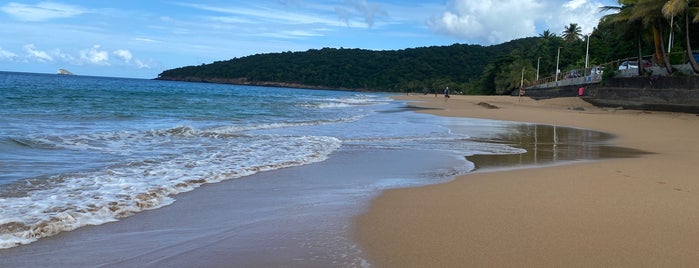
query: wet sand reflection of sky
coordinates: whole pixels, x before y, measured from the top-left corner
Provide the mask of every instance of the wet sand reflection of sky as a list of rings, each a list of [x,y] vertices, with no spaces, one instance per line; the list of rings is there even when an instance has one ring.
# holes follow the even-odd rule
[[[514,124],[509,131],[496,137],[484,139],[485,138],[471,139],[475,141],[504,144],[518,148],[525,149],[526,153],[503,155],[479,155],[465,156],[469,161],[474,162],[478,170],[497,168],[506,168],[531,165],[548,165],[557,164],[567,161],[594,160],[618,158],[638,157],[649,152],[609,145],[609,141],[615,137],[606,133],[589,130],[547,125],[525,124]]]

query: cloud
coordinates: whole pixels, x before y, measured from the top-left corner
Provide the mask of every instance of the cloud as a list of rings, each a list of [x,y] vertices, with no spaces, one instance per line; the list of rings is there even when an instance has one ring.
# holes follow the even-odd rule
[[[41,62],[47,62],[55,60],[46,52],[44,51],[37,50],[34,44],[28,44],[23,47],[26,53],[28,58],[37,60]]]
[[[513,39],[534,36],[548,29],[555,33],[561,33],[565,25],[576,23],[581,26],[583,33],[589,33],[597,24],[603,14],[599,12],[600,0],[546,0],[542,1],[534,0],[450,0],[445,11],[441,15],[433,17],[427,20],[427,25],[432,31],[460,39],[483,44],[495,44],[505,42]]]
[[[56,49],[51,53],[60,60],[66,62],[74,64],[80,64],[80,62],[73,56],[69,54],[65,53],[60,49]]]
[[[153,40],[155,39],[145,38],[134,38],[133,40],[141,42],[150,43],[155,43],[159,41]]]
[[[112,52],[112,54],[113,54],[124,61],[124,62],[129,63],[133,57],[132,53],[128,50],[123,49],[119,49]]]
[[[14,53],[3,49],[0,46],[0,60],[12,60],[18,57],[17,54]]]
[[[271,38],[284,39],[299,39],[303,38],[319,36],[323,36],[322,31],[324,29],[312,29],[307,31],[301,30],[295,30],[283,31],[263,33],[258,34],[258,36]]]
[[[150,69],[153,64],[151,63],[147,63],[140,59],[134,57],[132,53],[128,50],[124,49],[119,49],[112,52],[112,54],[123,61],[126,65],[129,65],[135,67],[139,69]]]
[[[569,9],[577,9],[581,7],[582,6],[586,5],[588,1],[586,0],[572,0],[568,2],[563,4],[563,6]]]
[[[598,24],[601,17],[610,13],[604,13],[600,12],[600,7],[605,6],[601,3],[596,1],[586,0],[572,0],[565,3],[560,7],[559,7],[562,12],[556,14],[557,16],[553,17],[549,24],[555,27],[550,28],[555,32],[558,31],[559,35],[564,30],[564,26],[568,25],[571,23],[577,23],[581,28],[583,34],[591,33]]]
[[[109,54],[107,51],[99,50],[101,46],[100,45],[96,45],[91,48],[80,51],[80,60],[93,64],[100,65],[110,65],[109,60]]]
[[[110,53],[106,50],[102,49],[101,45],[95,45],[89,48],[80,50],[76,53],[67,53],[60,49],[55,49],[49,52],[38,50],[34,44],[28,44],[23,46],[26,56],[20,56],[10,51],[0,48],[0,60],[16,60],[29,61],[31,60],[45,63],[50,62],[58,62],[76,65],[94,65],[103,66],[122,65],[135,67],[139,69],[149,69],[158,64],[152,60],[144,61],[133,56],[132,51],[125,49],[119,49],[115,50]],[[114,57],[110,58],[111,53]]]
[[[265,6],[255,2],[254,6],[248,7],[239,5],[235,6],[216,6],[203,4],[183,3],[179,5],[200,10],[219,13],[229,16],[233,16],[233,19],[228,19],[231,23],[236,21],[243,22],[248,22],[256,24],[296,25],[309,25],[311,24],[329,26],[344,26],[342,22],[328,16],[324,12],[326,8],[317,6],[305,9],[305,12],[297,12],[288,8],[280,9],[279,6],[273,6],[269,5]],[[214,18],[222,23],[222,18],[219,16]],[[288,7],[288,3],[283,3],[282,7]]]
[[[133,63],[135,67],[137,67],[139,69],[150,69],[152,65],[144,62],[139,59],[135,59]]]
[[[82,14],[86,12],[86,10],[77,6],[57,3],[49,2],[41,2],[34,5],[23,4],[14,2],[10,2],[0,8],[1,11],[21,21],[34,22],[51,20],[52,19],[73,17]]]
[[[350,8],[340,7],[336,7],[335,10],[339,17],[349,25],[350,19],[357,14],[362,17],[364,22],[370,27],[374,26],[376,17],[381,15],[385,16],[389,13],[382,9],[380,5],[376,4],[371,4],[364,0],[355,0],[348,3]]]

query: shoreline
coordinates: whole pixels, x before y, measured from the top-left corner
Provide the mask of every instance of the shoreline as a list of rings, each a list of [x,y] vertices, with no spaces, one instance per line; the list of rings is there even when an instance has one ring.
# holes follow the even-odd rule
[[[443,116],[467,117],[546,124],[595,130],[615,135],[612,144],[652,153],[635,158],[624,158],[532,168],[491,172],[477,172],[458,177],[451,182],[420,187],[387,190],[372,201],[367,212],[356,218],[355,237],[376,267],[475,266],[603,266],[626,267],[635,266],[668,267],[699,265],[699,256],[696,252],[699,234],[695,227],[699,220],[699,182],[694,179],[699,169],[696,164],[699,147],[694,143],[699,129],[699,117],[692,114],[622,110],[597,108],[577,98],[563,98],[538,101],[507,96],[454,96],[446,102],[442,96],[395,96],[399,100],[420,101],[418,105],[433,108],[417,111]],[[498,107],[489,110],[483,103]]]

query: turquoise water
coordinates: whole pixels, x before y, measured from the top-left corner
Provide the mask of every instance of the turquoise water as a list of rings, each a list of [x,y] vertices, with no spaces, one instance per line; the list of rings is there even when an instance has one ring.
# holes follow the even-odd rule
[[[160,208],[176,201],[181,193],[195,191],[202,185],[229,180],[244,180],[245,189],[254,189],[229,198],[243,204],[254,202],[256,207],[239,207],[240,216],[269,219],[268,210],[279,211],[278,222],[300,217],[294,209],[318,206],[320,211],[340,212],[332,204],[358,205],[354,195],[370,196],[388,188],[441,182],[474,170],[474,165],[464,156],[483,155],[518,155],[514,161],[521,163],[523,158],[531,158],[533,164],[560,160],[592,159],[589,148],[610,137],[591,131],[576,131],[499,121],[439,117],[416,113],[403,102],[391,100],[387,94],[175,82],[150,80],[0,72],[0,249],[15,247],[80,227],[118,221],[141,211]],[[265,195],[267,187],[271,187],[284,207],[272,206],[268,208],[254,201]],[[355,209],[341,215],[334,215],[342,229]],[[276,174],[293,174],[282,178],[267,178],[264,183],[256,184],[254,173],[259,178]],[[317,239],[323,243],[339,236],[331,232]],[[338,249],[338,259],[355,258],[343,249]],[[301,222],[289,228],[288,232],[311,225]],[[319,172],[320,167],[309,165],[322,162],[330,171]],[[521,140],[534,145],[526,148],[512,140]],[[351,241],[338,248],[356,249]],[[299,195],[317,198],[310,201],[299,200]],[[507,160],[495,157],[490,164]]]
[[[83,226],[115,221],[143,210],[159,208],[175,201],[178,193],[192,191],[203,184],[242,178],[257,173],[324,161],[341,148],[360,148],[364,150],[390,150],[404,148],[449,151],[464,163],[443,176],[467,172],[474,167],[461,158],[470,151],[519,152],[514,147],[467,142],[468,134],[454,133],[435,117],[409,112],[403,103],[392,101],[385,94],[173,82],[152,80],[54,75],[4,72],[0,74],[0,191],[0,248],[12,247]]]

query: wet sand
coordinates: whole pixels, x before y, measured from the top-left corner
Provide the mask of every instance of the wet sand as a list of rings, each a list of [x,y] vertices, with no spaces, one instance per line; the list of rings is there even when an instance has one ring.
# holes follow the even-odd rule
[[[260,173],[245,178],[204,185],[199,189],[176,196],[177,201],[171,205],[158,209],[146,211],[118,221],[97,226],[89,226],[42,239],[31,244],[0,250],[0,267],[316,267],[368,267],[361,250],[352,239],[351,221],[380,190],[390,187],[424,184],[438,174],[424,172],[438,167],[448,170],[464,161],[442,153],[413,150],[376,150],[352,147],[341,149],[324,162]],[[419,172],[425,177],[415,177]]]
[[[368,212],[356,218],[356,238],[375,267],[699,267],[699,144],[699,116],[688,114],[608,109],[596,108],[576,98],[563,98],[538,101],[506,96],[477,97],[455,96],[445,102],[443,97],[423,96],[401,96],[397,98],[419,101],[413,105],[436,108],[421,111],[444,116],[470,117],[546,124],[598,130],[616,135],[613,144],[652,153],[633,158],[625,158],[492,172],[483,171],[462,176],[451,182],[423,187],[387,190],[372,202]]]
[[[659,254],[652,245],[646,245],[649,233],[672,240],[677,247],[663,247],[682,261],[696,249],[695,218],[697,200],[693,193],[699,191],[693,183],[694,169],[685,169],[685,175],[656,177],[669,162],[683,168],[688,163],[674,160],[695,157],[697,152],[686,136],[676,136],[685,146],[675,146],[679,155],[656,150],[656,140],[630,132],[615,141],[628,149],[613,147],[585,151],[592,155],[577,156],[578,148],[551,147],[552,133],[594,143],[607,137],[598,133],[543,126],[512,124],[519,130],[492,137],[491,142],[514,143],[529,149],[527,154],[502,156],[470,156],[481,171],[449,183],[435,186],[387,191],[373,202],[369,213],[358,219],[360,248],[355,244],[352,217],[363,212],[370,200],[382,189],[439,182],[431,181],[465,162],[439,151],[343,148],[325,162],[257,174],[248,178],[212,184],[178,196],[174,204],[100,226],[90,226],[44,239],[34,243],[0,251],[0,267],[332,267],[461,266],[520,266],[541,264],[561,267],[561,262],[542,262],[542,257],[557,256],[567,261],[564,266],[589,264],[575,259],[587,260],[595,251],[626,258],[604,247],[608,243],[624,243],[623,253],[646,249],[648,255]],[[679,114],[650,114],[627,111],[605,111],[589,107],[584,111],[569,110],[570,105],[584,105],[575,99],[517,103],[508,97],[454,97],[445,104],[442,98],[415,96],[434,103],[413,103],[433,106],[438,109],[414,109],[420,112],[535,122],[512,117],[512,111],[527,117],[549,117],[560,120],[539,122],[596,129],[613,133],[617,123],[637,125],[639,130],[654,124],[649,134],[666,135],[661,128],[677,124],[686,125],[684,130],[697,133],[697,118]],[[559,166],[555,160],[598,158],[635,155],[642,151],[657,153],[637,158]],[[595,124],[598,118],[616,118],[608,128],[579,124],[586,118]],[[490,102],[501,109],[487,109],[471,102],[479,100]],[[495,169],[533,166],[546,168],[489,172]],[[597,232],[611,240],[598,240],[582,231]],[[632,122],[630,118],[649,118],[642,124]],[[533,135],[508,135],[516,132],[527,132]],[[668,258],[668,265],[677,264],[677,259]],[[638,161],[650,166],[639,170]],[[645,258],[635,262],[645,264]]]

